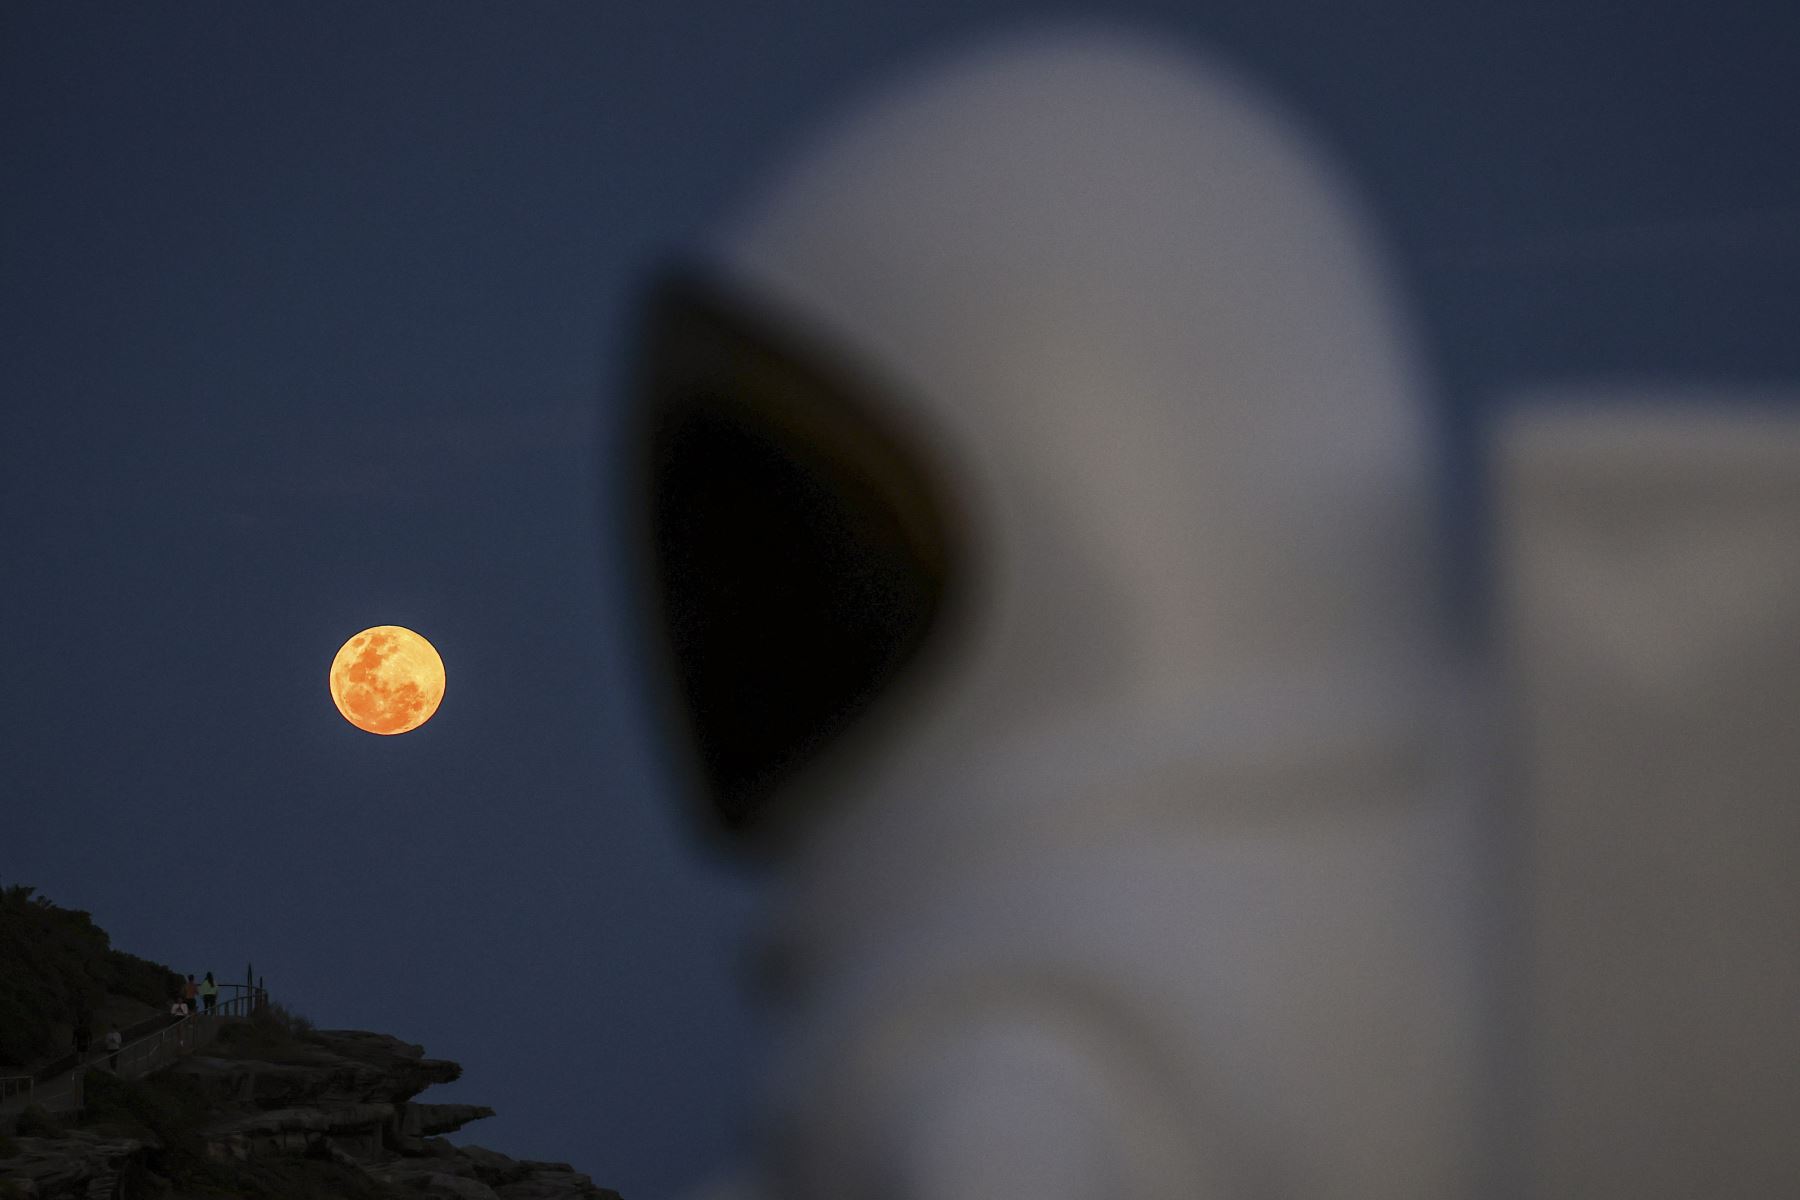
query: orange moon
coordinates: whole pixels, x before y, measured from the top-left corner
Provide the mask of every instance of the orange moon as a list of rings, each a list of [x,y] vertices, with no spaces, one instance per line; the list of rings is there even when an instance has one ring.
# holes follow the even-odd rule
[[[446,688],[443,662],[431,643],[411,629],[386,624],[366,629],[350,638],[335,655],[329,674],[330,691],[337,709],[353,726],[371,733],[389,735],[404,733],[423,725],[437,711]]]

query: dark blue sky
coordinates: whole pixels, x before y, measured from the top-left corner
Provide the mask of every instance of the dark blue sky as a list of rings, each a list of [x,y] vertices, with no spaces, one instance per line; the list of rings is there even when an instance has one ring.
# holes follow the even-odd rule
[[[567,1159],[638,1200],[694,1182],[738,1142],[759,1056],[759,1022],[735,975],[757,885],[701,856],[668,800],[635,698],[616,567],[603,555],[603,445],[621,404],[631,306],[647,267],[690,241],[867,84],[965,36],[1078,9],[999,0],[853,4],[8,4],[0,8],[0,583],[0,876],[92,912],[125,949],[232,978],[252,958],[279,997],[319,1023],[393,1031],[467,1065],[456,1094],[501,1110],[470,1136],[514,1155]],[[1461,502],[1479,491],[1466,457],[1484,414],[1524,384],[1612,375],[1754,383],[1800,378],[1800,18],[1790,4],[1228,2],[1108,5],[1245,64],[1338,155],[1390,237],[1413,298],[1463,468],[1450,485]],[[404,623],[434,640],[450,672],[443,711],[413,735],[376,739],[342,722],[323,686],[332,652],[355,630]]]

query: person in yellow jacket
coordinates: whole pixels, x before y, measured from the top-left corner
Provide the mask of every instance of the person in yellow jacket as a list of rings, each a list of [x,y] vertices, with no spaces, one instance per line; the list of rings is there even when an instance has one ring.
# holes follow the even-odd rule
[[[218,992],[218,987],[210,970],[198,986],[198,990],[205,1012],[210,1015],[214,1011]]]

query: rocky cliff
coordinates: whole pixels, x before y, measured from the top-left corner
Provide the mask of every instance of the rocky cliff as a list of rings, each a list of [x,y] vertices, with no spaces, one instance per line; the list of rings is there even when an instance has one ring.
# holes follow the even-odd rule
[[[252,1195],[283,1200],[454,1197],[464,1200],[621,1200],[566,1164],[521,1161],[475,1146],[455,1147],[441,1137],[493,1112],[484,1106],[418,1103],[420,1092],[461,1075],[457,1063],[425,1057],[421,1048],[384,1035],[353,1031],[310,1031],[276,1020],[251,1020],[227,1026],[216,1043],[144,1080],[124,1082],[98,1070],[87,1074],[87,1105],[81,1123],[64,1128],[40,1113],[21,1122],[19,1135],[0,1138],[0,1199],[181,1200],[191,1196]]]

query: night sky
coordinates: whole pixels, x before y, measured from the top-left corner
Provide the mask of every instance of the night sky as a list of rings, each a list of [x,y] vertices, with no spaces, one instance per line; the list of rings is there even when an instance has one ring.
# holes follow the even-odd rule
[[[515,1156],[566,1160],[637,1200],[695,1184],[743,1144],[762,1024],[738,971],[758,880],[702,853],[669,793],[634,681],[636,653],[606,532],[635,301],[650,267],[679,254],[868,85],[967,38],[1074,8],[992,0],[889,3],[356,3],[349,5],[9,3],[0,8],[0,613],[7,646],[0,696],[0,878],[92,912],[120,946],[187,971],[264,974],[277,999],[320,1024],[392,1031],[467,1067],[446,1095],[499,1109],[467,1137]],[[1446,484],[1465,560],[1480,559],[1479,430],[1508,396],[1543,383],[1618,377],[1766,385],[1800,377],[1800,18],[1791,4],[1222,2],[1107,6],[1247,66],[1337,156],[1389,238],[1425,341],[1456,469]],[[418,629],[442,652],[450,683],[439,715],[414,734],[375,738],[342,721],[324,687],[331,656],[352,632],[382,622]]]

